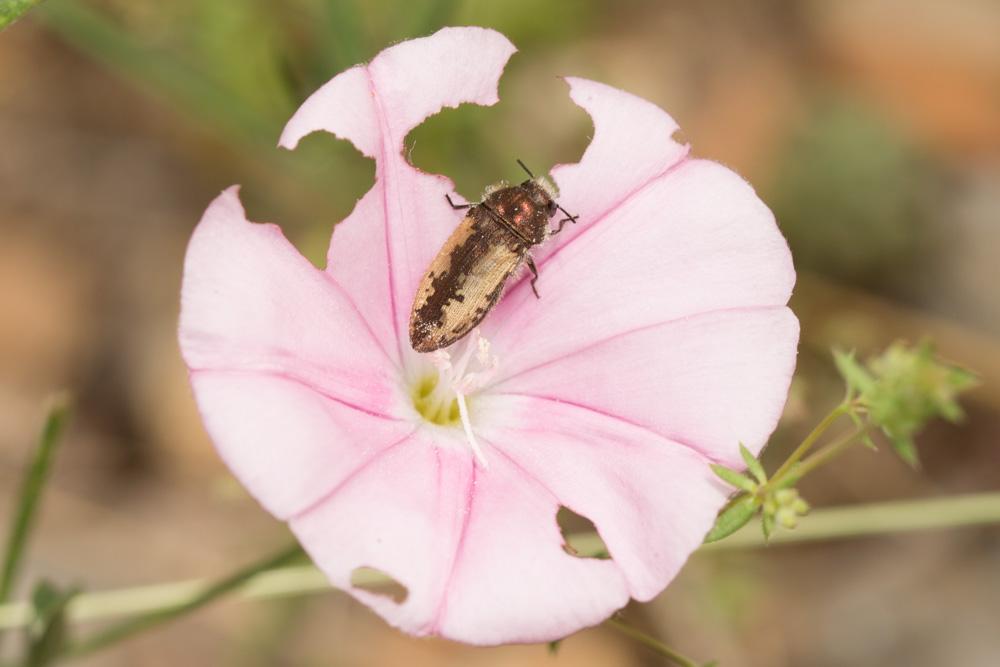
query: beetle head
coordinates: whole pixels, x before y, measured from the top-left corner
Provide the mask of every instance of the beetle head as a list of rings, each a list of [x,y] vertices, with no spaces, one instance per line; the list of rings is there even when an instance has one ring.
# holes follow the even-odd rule
[[[532,201],[540,210],[544,210],[550,217],[554,216],[558,209],[558,205],[555,200],[555,191],[551,183],[542,177],[528,179],[522,183],[520,187],[528,193]]]

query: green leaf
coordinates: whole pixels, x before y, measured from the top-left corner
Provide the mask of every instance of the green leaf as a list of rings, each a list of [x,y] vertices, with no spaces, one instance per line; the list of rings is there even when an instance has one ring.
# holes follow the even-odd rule
[[[62,396],[54,398],[43,426],[33,460],[24,477],[15,507],[4,555],[2,575],[0,573],[0,604],[9,598],[16,580],[29,535],[33,526],[41,494],[48,477],[56,448],[70,415],[69,401],[67,397]]]
[[[720,478],[732,486],[745,491],[752,492],[758,487],[751,479],[739,472],[717,464],[710,464],[712,471]]]
[[[717,518],[713,527],[705,537],[704,542],[708,543],[717,541],[727,537],[741,528],[750,521],[757,509],[759,503],[755,497],[750,495],[744,495],[731,502],[728,507],[723,510]]]
[[[62,590],[43,579],[35,588],[32,594],[32,604],[36,620],[28,629],[28,649],[25,663],[26,667],[43,667],[52,663],[62,654],[67,643],[68,635],[65,613],[69,602],[79,593],[79,589],[73,588]]]
[[[0,30],[4,29],[23,16],[27,11],[40,2],[40,0],[0,0]]]
[[[763,484],[767,482],[767,476],[759,460],[740,442],[739,447],[740,453],[748,469],[756,479],[758,483]]]
[[[280,93],[285,84],[271,86],[270,68],[260,67],[260,58],[253,50],[261,46],[262,39],[244,39],[238,52],[246,57],[237,63],[220,63],[215,60],[210,47],[205,45],[201,67],[175,51],[155,46],[157,40],[149,40],[138,30],[130,30],[90,3],[76,2],[56,2],[45,5],[39,13],[44,22],[71,44],[149,89],[166,94],[169,99],[194,112],[198,118],[211,121],[221,135],[252,145],[266,143],[270,148],[290,109],[290,102],[279,111],[264,112],[260,96],[269,93],[273,102],[286,101]],[[210,22],[214,20],[204,14],[214,12],[238,12],[240,3],[211,3],[191,4],[191,10]],[[221,86],[217,77],[225,77],[227,72],[240,71],[241,66],[245,80],[241,83],[228,80]],[[192,26],[192,30],[209,42],[220,37],[221,29],[204,36]],[[240,94],[237,89],[258,91],[256,100]],[[230,36],[230,51],[235,38]],[[162,17],[169,25],[169,15]],[[161,7],[167,8],[170,3],[161,3]],[[182,31],[178,34],[188,35],[189,31]]]
[[[849,390],[854,394],[862,394],[870,390],[874,385],[874,379],[855,358],[854,352],[845,352],[835,349],[833,352],[834,360],[837,368],[847,385]]]
[[[550,641],[547,645],[547,650],[550,656],[556,656],[563,640],[559,638],[559,640]]]

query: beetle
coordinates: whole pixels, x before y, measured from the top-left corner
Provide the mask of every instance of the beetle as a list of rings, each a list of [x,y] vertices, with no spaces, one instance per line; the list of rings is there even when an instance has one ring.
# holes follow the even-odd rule
[[[465,216],[434,258],[419,284],[412,307],[409,325],[410,342],[414,350],[424,353],[443,348],[462,338],[481,322],[498,301],[506,282],[523,264],[532,272],[531,288],[540,299],[536,286],[538,271],[529,253],[530,249],[561,231],[567,222],[576,223],[578,216],[571,215],[556,202],[554,188],[545,178],[536,178],[521,160],[516,160],[530,178],[517,186],[501,182],[487,188],[481,201],[475,204],[455,204],[446,193],[445,198],[454,210],[468,210]],[[566,215],[553,231],[548,223],[558,210]]]

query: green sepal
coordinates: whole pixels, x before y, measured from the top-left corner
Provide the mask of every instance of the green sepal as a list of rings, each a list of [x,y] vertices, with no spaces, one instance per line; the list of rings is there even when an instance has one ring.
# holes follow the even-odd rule
[[[759,484],[763,484],[767,482],[767,476],[760,462],[741,442],[739,445],[739,451],[749,471],[756,479]]]
[[[553,657],[557,655],[560,647],[563,640],[559,638],[558,640],[554,640],[547,643],[547,650],[549,655]]]
[[[718,464],[710,464],[712,471],[720,478],[732,486],[748,492],[752,492],[758,487],[751,479],[739,472]]]
[[[761,526],[765,542],[769,541],[771,535],[774,531],[775,525],[775,515],[765,512],[761,516]]]
[[[719,514],[714,525],[704,539],[704,543],[711,543],[727,537],[741,528],[748,523],[755,513],[759,505],[758,499],[751,495],[743,495],[734,500]]]
[[[855,359],[854,352],[846,352],[834,349],[833,354],[836,367],[846,383],[849,391],[853,395],[863,394],[874,388],[875,380],[861,364]]]
[[[861,441],[864,446],[873,451],[878,451],[878,447],[868,433],[864,431],[864,422],[860,416],[853,410],[848,413],[851,420],[861,433]]]
[[[916,446],[912,438],[905,436],[894,437],[890,436],[890,441],[892,448],[901,459],[913,468],[919,470],[921,466]]]

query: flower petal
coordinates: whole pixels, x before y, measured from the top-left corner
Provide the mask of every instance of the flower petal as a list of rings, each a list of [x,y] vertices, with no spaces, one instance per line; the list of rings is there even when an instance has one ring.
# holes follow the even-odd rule
[[[549,360],[497,384],[491,392],[534,396],[557,402],[567,402],[652,431],[661,436],[682,443],[722,464],[744,468],[737,446],[741,441],[754,453],[759,452],[776,425],[783,407],[794,368],[798,335],[798,321],[787,307],[775,306],[712,312],[633,330]]]
[[[584,626],[598,623],[627,602],[628,593],[620,573],[611,562],[572,557],[564,552],[556,518],[559,500],[496,450],[487,470],[475,467],[468,451],[435,447],[421,435],[385,454],[363,475],[357,475],[323,503],[291,523],[305,549],[336,586],[343,587],[397,627],[414,634],[438,634],[451,639],[476,644],[543,641],[562,637]],[[350,586],[350,573],[358,567],[372,567],[387,573],[408,589],[408,596],[402,604]]]
[[[479,408],[493,416],[504,415],[503,425],[487,426],[481,435],[491,462],[499,449],[516,462],[569,509],[593,521],[617,567],[622,571],[632,597],[643,602],[659,594],[701,542],[730,491],[713,476],[706,458],[687,447],[645,429],[576,405],[536,398],[500,396],[482,400]]]
[[[786,304],[795,279],[790,254],[769,210],[741,178],[729,170],[713,162],[688,160],[654,181],[597,220],[539,266],[538,300],[526,284],[506,294],[494,317],[484,325],[484,332],[505,355],[504,373],[512,373],[630,330],[707,311]]]
[[[382,418],[364,413],[329,398],[294,379],[236,371],[205,370],[191,373],[191,382],[207,429],[223,459],[238,479],[269,512],[282,519],[298,514],[318,502],[382,451],[410,435],[415,427],[409,422]]]
[[[426,174],[414,169],[402,156],[407,132],[444,106],[456,107],[465,101],[489,106],[497,101],[497,80],[515,47],[496,31],[478,28],[445,28],[429,37],[407,41],[384,50],[368,64],[341,73],[311,96],[289,121],[279,143],[292,149],[303,136],[320,129],[352,141],[359,150],[376,160],[376,182],[348,218],[338,225],[328,256],[328,271],[346,286],[385,347],[397,351],[404,362],[415,354],[408,343],[407,322],[418,283],[435,255],[461,218],[445,201],[445,195],[453,192],[453,183],[447,178]]]
[[[291,377],[316,388],[331,399],[375,413],[386,414],[397,411],[400,401],[397,372],[348,298],[331,277],[316,269],[293,248],[276,225],[248,223],[235,187],[224,191],[207,209],[189,244],[183,277],[179,334],[182,353],[190,370],[236,370]]]

